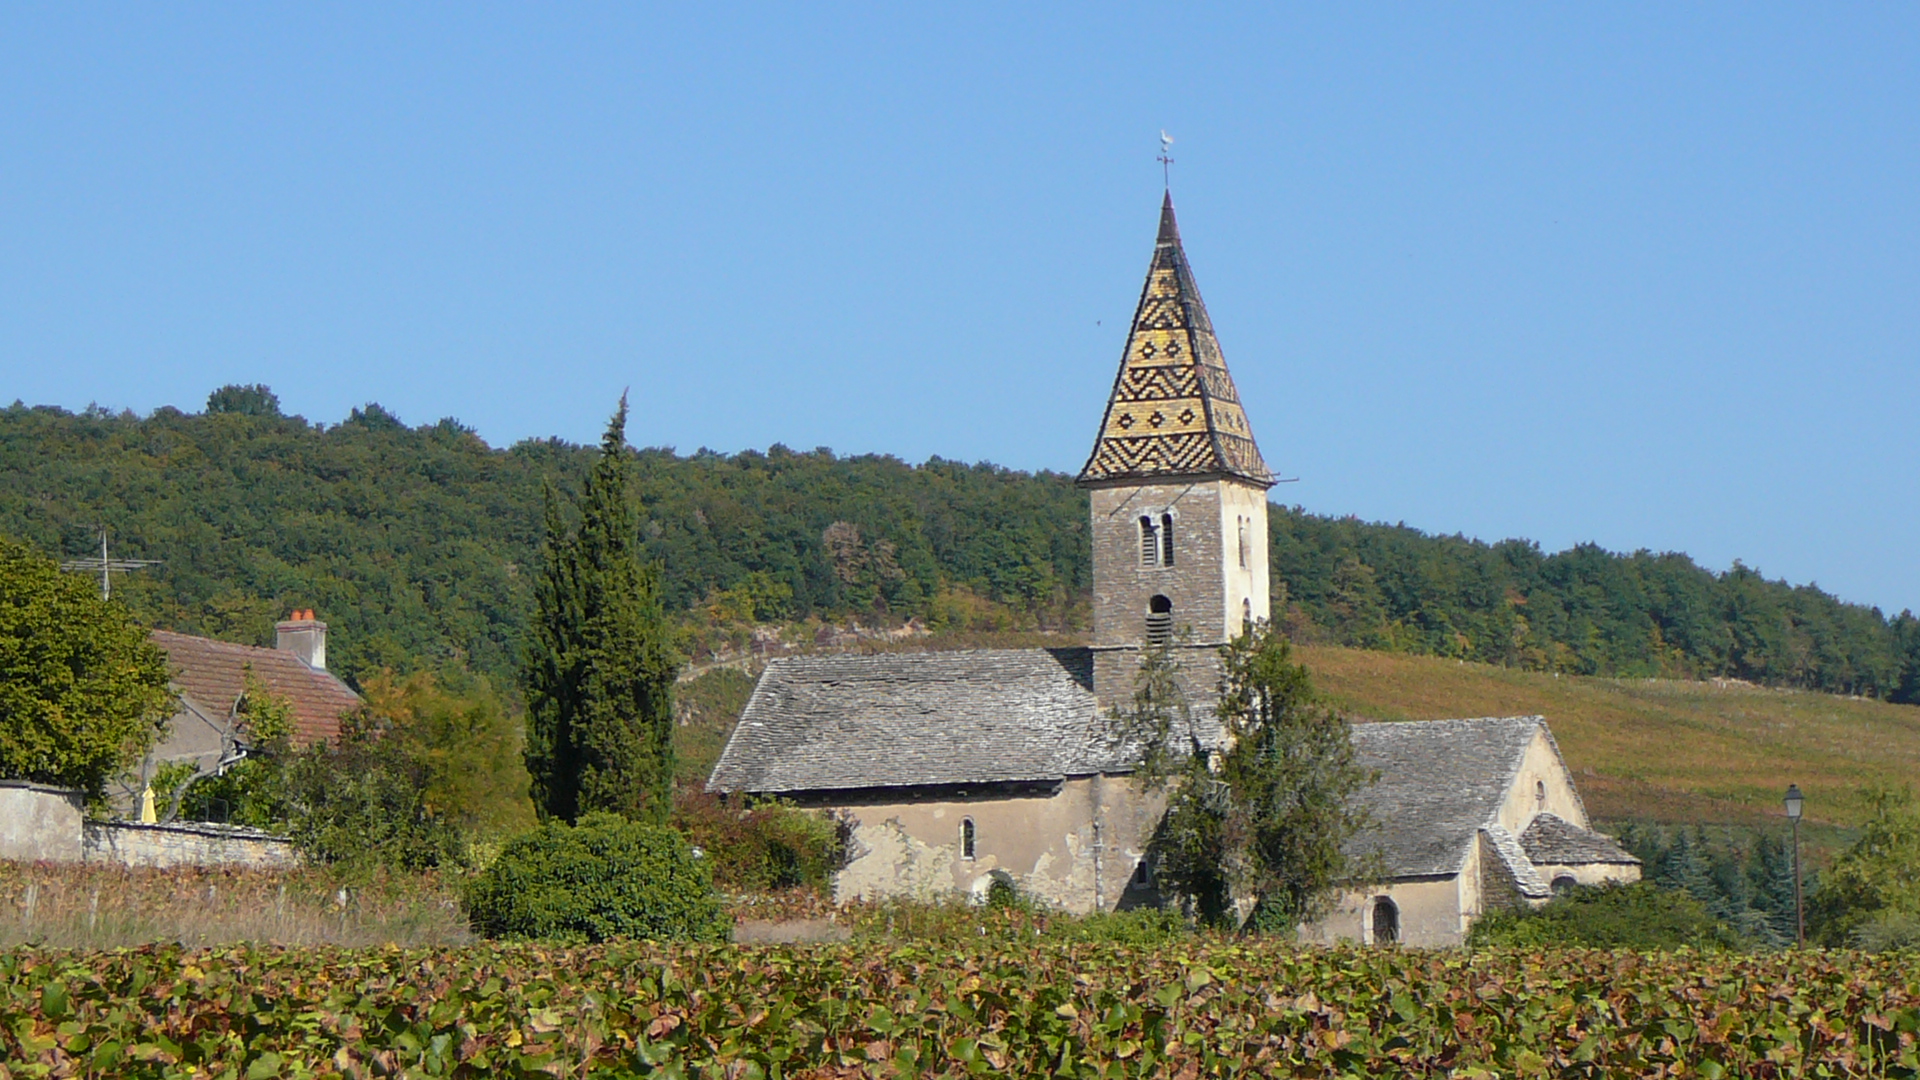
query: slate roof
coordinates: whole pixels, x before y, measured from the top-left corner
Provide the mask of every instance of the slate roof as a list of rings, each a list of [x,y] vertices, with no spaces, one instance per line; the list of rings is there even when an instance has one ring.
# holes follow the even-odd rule
[[[1044,781],[1124,768],[1123,755],[1107,743],[1091,687],[1091,652],[1083,648],[1066,648],[811,656],[776,659],[766,667],[707,784],[708,791],[761,793]]]
[[[1519,769],[1527,747],[1545,725],[1541,716],[1521,717],[1355,724],[1352,736],[1362,765],[1380,772],[1379,779],[1357,796],[1378,824],[1348,845],[1354,854],[1378,853],[1389,876],[1447,876],[1459,871],[1478,833],[1493,823]]]
[[[1188,476],[1233,475],[1268,487],[1275,479],[1260,454],[1181,243],[1170,194],[1164,200],[1154,254],[1096,444],[1078,479],[1081,483]]]
[[[361,707],[361,698],[330,672],[311,668],[292,653],[158,630],[151,632],[151,640],[167,653],[176,690],[204,715],[227,719],[245,688],[248,669],[272,693],[290,701],[293,722],[293,743],[298,747],[339,737],[341,715]]]
[[[1542,865],[1610,864],[1635,865],[1641,861],[1624,850],[1610,837],[1578,826],[1550,813],[1541,813],[1535,817],[1518,839],[1530,862]]]

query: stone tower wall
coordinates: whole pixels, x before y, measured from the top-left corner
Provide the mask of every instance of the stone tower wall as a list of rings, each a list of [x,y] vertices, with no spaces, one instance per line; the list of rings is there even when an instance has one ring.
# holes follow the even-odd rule
[[[1159,594],[1172,601],[1175,638],[1185,646],[1182,657],[1192,701],[1210,700],[1219,677],[1214,648],[1238,634],[1248,613],[1257,621],[1270,617],[1265,488],[1245,481],[1215,478],[1169,482],[1137,482],[1094,487],[1090,492],[1093,557],[1093,605],[1094,689],[1103,709],[1130,700],[1141,647],[1145,646],[1150,599]],[[1172,566],[1143,559],[1140,520],[1144,515],[1157,523],[1169,513],[1174,519],[1174,558]]]

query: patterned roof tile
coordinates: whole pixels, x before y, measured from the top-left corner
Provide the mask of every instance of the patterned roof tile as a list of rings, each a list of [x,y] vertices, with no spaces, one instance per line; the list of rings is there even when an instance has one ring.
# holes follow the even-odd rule
[[[1257,447],[1181,243],[1169,193],[1164,202],[1155,252],[1096,444],[1078,479],[1081,483],[1188,476],[1232,475],[1267,486],[1275,482]]]

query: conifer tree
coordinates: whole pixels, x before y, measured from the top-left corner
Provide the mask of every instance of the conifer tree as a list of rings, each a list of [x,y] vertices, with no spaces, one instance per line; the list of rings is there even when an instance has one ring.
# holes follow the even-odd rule
[[[604,434],[599,458],[584,483],[577,505],[577,525],[567,522],[551,489],[548,495],[543,563],[535,588],[536,607],[523,666],[523,687],[528,705],[526,756],[533,800],[542,819],[572,821],[589,812],[607,811],[638,820],[664,821],[669,805],[673,769],[671,695],[678,663],[661,597],[658,569],[639,560],[636,516],[630,499],[625,426],[628,406],[624,395]]]

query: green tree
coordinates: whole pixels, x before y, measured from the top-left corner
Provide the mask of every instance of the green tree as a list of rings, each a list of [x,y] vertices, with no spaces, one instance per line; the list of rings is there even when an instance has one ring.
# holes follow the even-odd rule
[[[1870,793],[1874,812],[1863,825],[1859,838],[1829,865],[1806,904],[1809,938],[1828,946],[1877,945],[1898,937],[1920,945],[1920,805],[1910,792],[1881,789]]]
[[[56,564],[14,540],[0,537],[0,776],[77,789],[96,799],[102,795],[107,779],[140,759],[155,742],[173,709],[165,656],[120,604],[102,599],[91,579],[62,573]]]
[[[418,672],[403,678],[386,670],[368,680],[363,692],[369,713],[379,719],[379,735],[419,778],[423,805],[430,813],[474,837],[500,837],[524,831],[535,824],[524,761],[523,727],[485,677],[451,666],[438,673]]]
[[[1224,921],[1237,898],[1253,902],[1253,928],[1284,932],[1321,914],[1342,883],[1368,871],[1364,863],[1350,858],[1344,845],[1370,821],[1352,797],[1374,777],[1358,763],[1348,723],[1316,696],[1306,668],[1292,660],[1289,643],[1264,623],[1222,647],[1223,679],[1217,712],[1226,745],[1212,754],[1187,753],[1179,767],[1163,769],[1164,781],[1150,773],[1142,781],[1167,787],[1169,811],[1157,835],[1161,879],[1205,920]],[[1141,691],[1150,700],[1164,675],[1143,664]],[[1170,721],[1179,711],[1152,705]],[[1177,730],[1155,726],[1178,739]]]
[[[236,414],[265,417],[279,417],[281,413],[278,397],[264,384],[242,385],[230,384],[210,393],[205,411],[215,414]]]
[[[603,438],[600,456],[584,483],[577,507],[578,525],[570,528],[550,493],[541,573],[535,584],[535,609],[523,670],[523,687],[528,704],[527,763],[535,806],[542,819],[574,820],[587,811],[606,811],[637,819],[664,821],[669,811],[673,762],[671,693],[679,665],[661,598],[658,569],[639,560],[636,514],[628,493],[629,466],[625,435],[627,404],[624,394]]]

